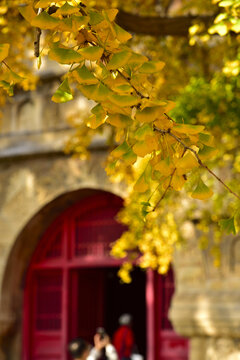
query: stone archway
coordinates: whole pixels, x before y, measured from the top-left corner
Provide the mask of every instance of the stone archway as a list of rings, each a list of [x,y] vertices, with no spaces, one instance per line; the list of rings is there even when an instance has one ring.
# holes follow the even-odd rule
[[[107,193],[107,192],[100,190],[86,188],[62,194],[47,204],[31,218],[22,230],[17,237],[9,255],[4,274],[1,291],[2,296],[0,306],[0,315],[2,320],[0,324],[0,360],[11,359],[15,359],[16,354],[19,354],[19,360],[21,356],[22,316],[23,296],[23,292],[26,272],[31,258],[36,247],[44,232],[55,219],[65,210],[69,207],[75,204],[86,197],[92,196],[100,192]]]

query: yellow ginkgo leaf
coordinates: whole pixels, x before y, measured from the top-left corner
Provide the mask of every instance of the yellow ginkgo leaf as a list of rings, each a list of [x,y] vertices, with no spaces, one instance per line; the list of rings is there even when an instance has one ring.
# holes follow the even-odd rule
[[[103,53],[104,49],[102,47],[96,46],[87,46],[89,47],[85,47],[79,50],[79,52],[83,57],[85,59],[92,61],[96,61],[100,59]]]
[[[65,79],[61,85],[59,87],[52,97],[52,101],[56,102],[57,103],[63,103],[69,101],[73,99],[73,96],[70,88],[68,83],[68,79]]]
[[[54,29],[59,25],[60,21],[60,20],[50,15],[45,11],[41,12],[41,13],[31,20],[31,25],[35,27],[39,27],[41,29],[50,29],[50,30]]]
[[[175,173],[174,174],[171,181],[171,185],[174,190],[179,191],[182,189],[186,181],[185,176],[184,178],[181,174],[180,176]]]
[[[155,170],[159,171],[162,175],[167,177],[171,175],[172,174],[175,167],[173,163],[170,159],[169,157],[162,160],[161,160],[154,165],[154,170]]]
[[[185,135],[191,134],[189,135],[197,134],[203,131],[205,127],[201,125],[183,124],[174,123],[174,126],[172,130],[175,132],[182,133],[187,134]]]
[[[187,152],[186,152],[184,156],[176,161],[175,164],[175,165],[177,169],[176,171],[178,175],[181,175],[186,173],[190,171],[194,168],[199,166],[199,164],[195,156],[189,151]]]
[[[149,187],[150,186],[146,183],[144,174],[142,174],[137,181],[134,186],[134,191],[138,192],[143,193],[147,191]]]
[[[136,113],[136,120],[140,122],[146,123],[153,122],[158,116],[158,114],[161,108],[156,106],[157,107],[147,107],[140,111],[138,110]]]
[[[147,135],[145,138],[146,145],[148,146],[152,153],[153,150],[158,150],[159,148],[159,143],[158,134],[155,133],[154,135]]]
[[[76,80],[81,84],[87,85],[96,84],[98,83],[98,79],[94,76],[92,72],[88,70],[88,68],[84,65],[81,67],[79,67],[75,69],[72,73]]]
[[[148,74],[152,74],[161,71],[165,65],[165,63],[161,61],[147,61],[149,62],[145,62],[139,69],[139,72],[141,73]]]
[[[120,95],[112,93],[111,93],[108,98],[112,103],[118,106],[122,107],[133,106],[138,104],[139,103],[139,99],[138,98],[131,95]]]
[[[126,31],[118,25],[115,22],[113,26],[116,34],[116,36],[120,43],[124,43],[128,41],[128,40],[132,38],[132,35]]]
[[[44,8],[48,7],[51,3],[53,1],[49,0],[40,0],[33,6],[36,8]]]
[[[212,158],[218,153],[218,149],[216,148],[211,147],[206,145],[204,145],[202,149],[198,152],[198,154],[201,160],[208,160]]]
[[[147,141],[139,141],[133,146],[133,150],[135,154],[141,157],[145,157],[145,155],[150,154],[154,149],[155,145],[153,142],[152,147],[148,146],[150,145],[145,142]]]
[[[131,165],[134,164],[137,159],[137,156],[132,150],[131,148],[127,153],[123,154],[122,158],[127,165]]]
[[[121,114],[109,114],[107,120],[108,123],[116,127],[123,128],[127,127],[132,121],[131,118],[125,115]]]
[[[138,129],[134,134],[135,138],[138,140],[144,140],[147,135],[153,135],[154,133],[152,128],[149,124],[145,124],[138,128]]]
[[[83,57],[76,51],[72,49],[70,49],[56,42],[51,46],[49,53],[49,58],[58,62],[62,64],[68,64],[80,62],[83,60]]]
[[[24,18],[26,20],[31,23],[31,22],[36,16],[36,14],[32,6],[33,5],[28,5],[26,6],[22,6],[18,8],[18,9],[20,13]]]
[[[8,55],[9,50],[10,46],[10,44],[6,43],[2,44],[0,44],[0,62],[4,60]]]
[[[165,130],[172,129],[174,125],[174,122],[170,119],[163,113],[161,114],[159,114],[156,121],[155,120],[154,124],[158,129]]]
[[[93,114],[94,115],[91,115],[88,119],[86,123],[88,127],[93,128],[91,129],[95,129],[97,128],[105,122],[105,118],[101,117],[99,117]]]
[[[125,50],[114,54],[111,58],[107,66],[108,69],[111,70],[119,69],[120,68],[127,64],[128,60],[131,56],[131,52],[126,50]]]
[[[105,18],[106,19],[110,21],[111,22],[113,22],[118,12],[118,9],[105,9],[107,10],[102,10],[102,13]]]
[[[111,153],[112,156],[113,154],[113,156],[118,158],[122,157],[123,154],[125,154],[131,150],[131,149],[125,140],[123,143],[114,149]]]
[[[65,4],[59,8],[56,12],[56,15],[69,15],[79,13],[79,8],[77,6],[73,6],[71,5],[67,2],[65,2]]]
[[[198,184],[195,189],[191,195],[192,198],[203,200],[209,199],[213,194],[213,191],[207,187],[201,179],[200,177]]]

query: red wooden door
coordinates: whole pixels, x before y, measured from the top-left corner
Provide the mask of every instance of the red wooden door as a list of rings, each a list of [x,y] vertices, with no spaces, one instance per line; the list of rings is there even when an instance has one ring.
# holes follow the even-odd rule
[[[98,326],[103,326],[104,314],[103,310],[104,308],[104,268],[98,268],[96,269],[82,269],[72,272],[71,280],[72,284],[71,289],[72,298],[71,302],[70,315],[71,321],[70,330],[71,338],[79,336],[85,339],[92,344],[94,334]]]
[[[39,360],[60,360],[62,357],[61,349],[62,339],[62,272],[59,270],[53,270],[49,271],[34,272],[32,280],[31,307],[31,318],[32,330],[30,333],[30,338],[31,348],[30,359]]]
[[[172,327],[171,323],[168,318],[168,312],[170,307],[171,301],[174,291],[174,282],[173,271],[170,269],[167,275],[163,276],[161,275],[155,274],[155,295],[156,331],[156,360],[188,360],[188,343],[187,339],[181,337],[175,333]]]

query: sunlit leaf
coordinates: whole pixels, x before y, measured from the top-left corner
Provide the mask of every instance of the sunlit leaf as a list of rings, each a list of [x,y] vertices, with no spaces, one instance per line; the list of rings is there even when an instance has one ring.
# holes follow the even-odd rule
[[[179,124],[175,123],[174,126],[173,130],[179,133],[190,134],[196,134],[203,131],[205,127],[201,125],[182,124]]]
[[[88,85],[92,84],[96,84],[98,83],[98,79],[93,75],[91,71],[89,71],[87,67],[84,65],[81,67],[79,67],[75,69],[72,73],[73,75],[80,84],[84,84]]]
[[[157,119],[158,115],[159,112],[161,108],[156,106],[157,107],[147,107],[140,111],[140,110],[137,111],[136,116],[136,120],[140,122],[147,123],[152,122]]]
[[[76,51],[72,49],[67,48],[57,42],[58,43],[53,43],[53,44],[50,49],[49,54],[49,58],[58,62],[62,64],[68,64],[81,62],[83,59],[82,55],[80,54]]]
[[[114,21],[116,16],[118,12],[118,9],[105,9],[107,10],[103,10],[102,13],[105,18],[111,22],[113,22]]]
[[[199,156],[201,160],[207,160],[213,157],[218,153],[218,149],[216,148],[211,147],[206,145],[204,145],[202,149],[198,152],[198,156]]]
[[[59,8],[56,12],[56,15],[69,15],[79,13],[79,8],[75,6],[70,5],[68,2],[65,2],[65,4]]]
[[[121,114],[109,114],[107,120],[108,123],[112,125],[120,128],[124,128],[128,126],[132,121],[131,118],[125,115]]]
[[[207,187],[201,179],[200,177],[199,180],[199,181],[195,189],[191,195],[192,198],[203,200],[209,199],[213,194],[213,191]]]
[[[112,93],[109,96],[109,100],[114,104],[121,107],[132,106],[137,105],[139,101],[140,100],[136,97],[129,95],[120,95]]]
[[[89,11],[90,19],[90,24],[93,25],[93,26],[98,24],[102,22],[103,20],[104,22],[104,18],[103,15],[98,12],[91,10]]]
[[[26,6],[21,6],[18,8],[20,13],[27,21],[31,23],[31,22],[36,16],[36,14],[32,6],[33,5],[28,5]]]
[[[45,11],[43,11],[33,19],[31,21],[31,25],[43,29],[49,29],[51,30],[56,28],[60,22],[60,20],[55,18],[50,15]]]
[[[128,153],[131,149],[125,140],[123,143],[114,149],[111,153],[111,155],[113,155],[115,157],[119,158],[124,154]]]
[[[69,86],[68,79],[65,79],[61,85],[59,87],[52,97],[52,101],[56,102],[57,103],[63,103],[69,101],[73,99],[73,96],[71,90]]]
[[[137,156],[136,155],[132,150],[131,148],[129,151],[122,155],[122,158],[127,165],[131,165],[137,160]]]
[[[131,52],[129,51],[120,51],[122,52],[115,53],[110,60],[107,66],[109,70],[114,70],[124,66],[128,61],[131,55]]]
[[[11,45],[6,43],[4,44],[0,44],[0,62],[4,60],[8,55],[10,46]]]
[[[12,85],[6,81],[2,80],[1,82],[0,80],[0,87],[1,87],[6,91],[9,96],[13,96],[14,95],[13,90],[13,85]]]
[[[219,225],[222,231],[224,231],[228,234],[232,234],[236,235],[237,232],[235,226],[234,217],[227,219],[223,219],[219,221]]]
[[[81,54],[85,60],[86,59],[92,61],[96,61],[100,59],[103,53],[104,49],[100,47],[96,46],[87,46],[89,47],[85,47],[79,50],[79,54]]]
[[[124,43],[128,41],[128,40],[132,38],[132,35],[126,31],[118,25],[114,23],[114,28],[116,35],[117,39],[122,43]]]
[[[165,65],[165,63],[161,61],[148,61],[141,66],[138,71],[141,73],[150,74],[152,74],[161,71]]]
[[[149,186],[146,182],[144,174],[142,174],[137,181],[134,186],[134,191],[142,193],[146,192],[148,190]]]

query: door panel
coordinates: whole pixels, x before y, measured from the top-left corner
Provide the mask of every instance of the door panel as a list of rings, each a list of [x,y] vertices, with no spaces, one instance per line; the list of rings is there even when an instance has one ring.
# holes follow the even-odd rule
[[[73,301],[72,305],[76,308],[72,308],[71,318],[72,320],[72,337],[79,336],[92,343],[97,326],[103,326],[104,312],[104,301],[103,297],[104,293],[104,269],[98,268],[100,269],[82,269],[72,273],[72,281],[73,285],[72,296]]]
[[[174,292],[174,284],[173,271],[170,269],[167,275],[163,276],[155,273],[155,306],[156,320],[156,360],[188,360],[188,340],[176,334],[168,318],[168,312],[171,304],[171,300]]]
[[[62,352],[61,354],[62,344],[62,275],[61,271],[52,270],[48,271],[40,271],[35,273],[33,277],[32,296],[32,312],[31,325],[32,331],[30,335],[31,339],[30,343],[31,347],[30,351],[31,355],[31,360],[58,360],[62,359]]]

